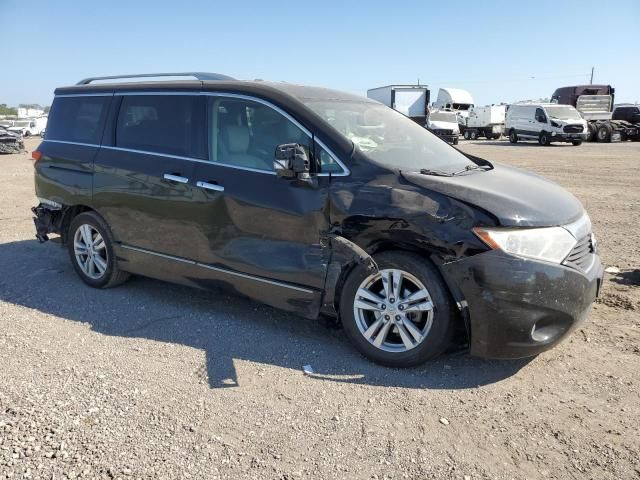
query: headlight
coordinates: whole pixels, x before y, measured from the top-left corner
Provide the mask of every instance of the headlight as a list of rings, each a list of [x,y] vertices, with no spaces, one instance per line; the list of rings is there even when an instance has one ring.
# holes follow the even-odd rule
[[[571,233],[562,227],[543,228],[474,228],[474,233],[490,247],[494,249],[498,249],[515,255],[542,260],[559,264],[565,259],[577,242]]]

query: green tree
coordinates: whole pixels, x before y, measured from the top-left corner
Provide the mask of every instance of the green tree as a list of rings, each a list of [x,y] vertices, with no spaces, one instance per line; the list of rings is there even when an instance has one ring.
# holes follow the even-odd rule
[[[17,109],[13,107],[9,107],[5,104],[0,104],[0,115],[17,115]]]

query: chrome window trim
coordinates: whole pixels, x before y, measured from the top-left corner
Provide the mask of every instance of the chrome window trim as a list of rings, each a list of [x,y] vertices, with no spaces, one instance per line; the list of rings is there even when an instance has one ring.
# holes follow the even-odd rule
[[[96,93],[89,93],[67,94],[59,94],[54,96],[54,100],[56,98],[63,98],[84,97],[97,97],[114,96],[114,92],[107,93],[103,92],[100,92]]]
[[[314,290],[308,289],[277,281],[265,279],[260,277],[238,272],[202,263],[192,260],[173,256],[125,244],[119,244],[123,248],[171,260],[177,261],[226,274],[264,283],[312,294],[316,292]]]
[[[78,142],[68,141],[56,140],[48,138],[45,138],[42,140],[43,142],[56,143],[74,145],[79,146],[83,146],[97,148],[102,147],[98,144],[90,144]]]
[[[282,115],[303,131],[313,143],[313,140],[330,155],[341,167],[343,171],[339,173],[317,173],[316,176],[323,177],[332,176],[341,177],[350,175],[350,170],[326,144],[316,137],[305,127],[288,113],[279,107],[266,100],[248,95],[222,92],[184,92],[162,91],[126,91],[122,92],[85,94],[56,95],[56,97],[101,96],[152,95],[181,95],[202,96],[221,97],[256,102],[264,105],[272,109]],[[114,150],[127,151],[133,153],[137,153],[164,156],[170,158],[192,161],[242,170],[265,174],[276,175],[276,171],[258,169],[247,167],[243,167],[205,160],[162,153],[132,149],[121,147],[101,145],[83,144],[76,142],[69,142],[50,140],[61,143],[74,144],[86,146],[95,146]]]

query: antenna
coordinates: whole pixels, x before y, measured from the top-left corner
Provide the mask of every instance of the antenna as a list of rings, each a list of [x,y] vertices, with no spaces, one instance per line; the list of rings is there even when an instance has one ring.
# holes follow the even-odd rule
[[[593,65],[591,71],[590,84],[593,84],[594,69]]]

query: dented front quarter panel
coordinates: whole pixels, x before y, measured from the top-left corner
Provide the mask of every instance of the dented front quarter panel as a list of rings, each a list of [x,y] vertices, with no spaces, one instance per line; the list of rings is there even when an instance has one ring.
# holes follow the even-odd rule
[[[418,252],[426,257],[432,257],[437,265],[488,250],[486,246],[473,234],[472,228],[477,225],[496,225],[496,220],[490,215],[463,202],[451,198],[446,195],[417,186],[407,181],[401,173],[388,170],[371,163],[356,153],[351,164],[352,174],[348,177],[333,177],[330,191],[331,232],[350,240],[371,255],[383,250],[400,249]],[[328,272],[324,306],[325,313],[330,310],[333,289],[337,302],[340,292],[340,280],[355,262],[353,256],[348,252],[344,254],[334,251]]]

